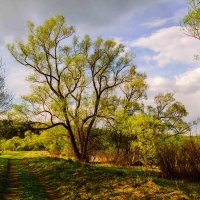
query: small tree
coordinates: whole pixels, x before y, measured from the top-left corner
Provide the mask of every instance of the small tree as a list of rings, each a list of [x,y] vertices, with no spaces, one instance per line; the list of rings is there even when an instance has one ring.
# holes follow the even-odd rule
[[[0,114],[2,114],[10,108],[10,105],[12,98],[11,94],[7,91],[5,83],[5,73],[3,67],[2,61],[0,58]]]
[[[118,99],[120,87],[123,88],[125,83],[131,83],[138,74],[132,66],[132,57],[130,53],[126,52],[124,46],[115,42],[114,40],[104,40],[99,37],[93,42],[87,34],[81,41],[76,35],[72,38],[69,37],[74,33],[74,27],[66,25],[65,20],[63,16],[56,16],[44,22],[44,24],[35,28],[33,23],[29,22],[29,32],[27,42],[18,41],[13,45],[8,45],[9,51],[18,62],[32,70],[32,74],[29,76],[28,80],[33,83],[31,94],[23,97],[25,103],[21,106],[15,107],[25,116],[24,120],[39,121],[44,125],[44,128],[50,128],[54,126],[62,125],[66,130],[71,142],[75,155],[78,160],[84,161],[88,161],[88,144],[92,141],[91,134],[94,127],[103,119],[107,119],[112,117],[109,110],[119,103]],[[35,119],[32,118],[35,114]]]
[[[130,82],[125,83],[121,89],[123,96],[120,98],[118,98],[118,105],[108,112],[112,113],[112,120],[108,120],[108,129],[110,133],[110,138],[115,147],[115,153],[113,161],[119,164],[130,164],[134,162],[133,155],[134,153],[131,147],[132,143],[137,140],[138,134],[137,136],[136,126],[135,122],[137,117],[136,117],[138,113],[144,113],[144,105],[142,100],[146,99],[146,92],[147,88],[146,79],[146,74],[138,73],[135,72],[135,68],[131,68],[129,75]]]
[[[155,106],[149,106],[148,109],[149,115],[153,116],[155,119],[160,120],[161,123],[164,129],[163,129],[165,133],[170,133],[169,136],[171,135],[178,134],[182,134],[187,133],[190,129],[189,124],[188,124],[184,121],[184,117],[186,117],[188,113],[187,112],[185,106],[180,102],[176,101],[176,100],[173,93],[168,93],[164,94],[161,94],[157,95],[154,99]]]

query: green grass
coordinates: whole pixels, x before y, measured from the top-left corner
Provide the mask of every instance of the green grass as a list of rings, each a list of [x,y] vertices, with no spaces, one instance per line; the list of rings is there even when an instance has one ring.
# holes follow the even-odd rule
[[[48,194],[43,190],[42,186],[38,181],[36,177],[30,172],[24,164],[22,164],[21,160],[11,160],[13,166],[14,164],[16,171],[18,175],[18,183],[20,187],[20,198],[23,199],[29,200],[33,199],[34,200],[38,199],[45,200],[49,199]]]
[[[162,178],[160,173],[158,171],[149,169],[143,169],[139,167],[135,168],[127,168],[112,166],[104,166],[89,164],[85,164],[58,158],[42,157],[39,153],[29,152],[14,152],[14,155],[10,152],[2,155],[1,157],[13,159],[20,156],[25,159],[34,170],[39,174],[48,178],[49,184],[55,188],[58,188],[59,193],[63,196],[63,200],[66,199],[74,200],[83,199],[111,199],[115,200],[120,199],[173,199],[200,199],[200,183],[194,183],[185,181],[171,180]],[[20,184],[27,185],[23,190],[24,190],[26,194],[33,194],[39,191],[39,188],[42,188],[33,177],[31,177],[30,173],[24,165],[19,164],[19,160],[13,160],[18,166],[19,173],[22,173],[21,177],[28,177],[25,180],[21,178]],[[27,180],[35,180],[33,186],[29,187],[29,184]],[[34,199],[41,199],[38,197]]]
[[[15,159],[22,159],[27,158],[42,157],[49,156],[49,153],[45,151],[3,151],[5,152],[1,152],[0,157],[0,158]]]
[[[27,157],[36,157],[43,156],[42,152],[2,152],[0,156],[0,196],[6,192],[9,184],[7,183],[8,169],[8,163],[13,166],[14,170],[18,177],[18,181],[17,184],[19,187],[20,195],[19,193],[20,199],[29,200],[44,200],[49,199],[49,198],[48,194],[44,191],[43,187],[36,176],[32,173],[29,170],[25,164],[23,164],[23,159]]]
[[[38,170],[38,172],[47,176],[60,191],[64,195],[66,199],[195,199],[200,198],[200,184],[159,178],[158,173],[151,171],[147,171],[135,170],[131,168],[124,168],[99,166],[79,163],[57,158],[33,158],[28,160],[34,168]]]
[[[4,191],[6,187],[7,181],[7,167],[8,159],[0,159],[0,193],[1,195]]]

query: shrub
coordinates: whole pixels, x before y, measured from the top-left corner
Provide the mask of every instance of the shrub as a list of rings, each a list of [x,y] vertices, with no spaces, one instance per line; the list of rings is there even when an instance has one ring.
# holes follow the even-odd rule
[[[200,180],[200,144],[199,142],[194,140],[195,139],[186,139],[179,143],[171,141],[166,142],[158,146],[157,150],[157,154],[158,164],[162,172],[166,177],[183,179],[194,180]]]

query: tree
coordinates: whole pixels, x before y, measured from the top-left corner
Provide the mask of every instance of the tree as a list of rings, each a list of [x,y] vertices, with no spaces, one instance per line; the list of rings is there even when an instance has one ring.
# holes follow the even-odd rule
[[[193,37],[198,39],[199,41],[200,39],[200,1],[198,0],[189,0],[189,9],[188,13],[184,18],[182,21],[182,26],[186,34]]]
[[[130,113],[125,109],[120,109],[116,115],[115,119],[114,130],[116,133],[113,138],[116,145],[117,154],[116,158],[117,158],[119,162],[121,158],[123,164],[127,162],[132,164],[138,160],[145,164],[155,164],[156,158],[156,147],[168,138],[174,136],[181,135],[188,132],[190,129],[189,125],[184,121],[184,117],[187,116],[187,112],[183,104],[175,100],[174,93],[158,94],[154,99],[154,106],[148,106],[148,109],[146,113],[141,109],[140,113]],[[133,106],[135,104],[132,102]]]
[[[160,94],[158,95],[154,98],[155,106],[150,106],[148,107],[148,111],[149,115],[153,116],[155,119],[160,120],[161,123],[164,128],[164,132],[169,134],[169,136],[171,135],[178,134],[182,134],[186,133],[190,130],[189,126],[183,119],[188,114],[184,105],[180,102],[176,101],[176,100],[173,93],[168,93],[164,94]]]
[[[35,134],[39,134],[39,130],[37,130],[33,129],[33,128],[29,122],[24,123],[20,123],[20,122],[7,119],[3,119],[1,120],[0,121],[0,138],[10,139],[11,138],[15,136],[17,136],[21,138],[24,138],[25,134],[25,132],[29,130],[30,131],[34,132]]]
[[[115,108],[108,111],[112,114],[112,120],[107,120],[108,124],[107,125],[110,135],[111,143],[113,143],[116,151],[114,157],[113,162],[120,164],[131,164],[133,161],[132,157],[133,153],[131,147],[133,141],[137,140],[137,134],[135,130],[135,125],[134,121],[138,113],[144,113],[144,105],[142,100],[146,99],[146,92],[147,88],[146,79],[146,74],[140,73],[136,73],[134,68],[132,67],[129,73],[129,77],[130,81],[126,83],[120,88],[123,94],[118,100],[119,102],[117,107],[115,103]]]
[[[24,101],[23,106],[17,106],[17,110],[21,112],[26,117],[22,120],[40,121],[44,128],[50,128],[55,126],[62,125],[66,130],[71,142],[77,160],[88,161],[88,152],[89,140],[91,143],[91,134],[94,127],[100,124],[101,120],[112,118],[110,111],[121,102],[119,100],[121,94],[120,87],[124,88],[126,84],[135,81],[134,77],[139,76],[132,64],[132,55],[128,52],[126,52],[124,46],[112,40],[104,40],[100,37],[93,41],[87,34],[81,40],[77,36],[71,37],[75,32],[73,26],[67,26],[63,16],[57,16],[51,18],[36,28],[32,22],[29,22],[29,32],[27,42],[19,41],[14,44],[8,46],[9,51],[17,61],[26,67],[31,69],[33,73],[27,78],[32,84],[32,93],[23,97]]]
[[[0,58],[0,114],[2,114],[10,108],[10,104],[12,99],[12,95],[7,91],[5,83],[5,74],[3,68],[2,60]]]

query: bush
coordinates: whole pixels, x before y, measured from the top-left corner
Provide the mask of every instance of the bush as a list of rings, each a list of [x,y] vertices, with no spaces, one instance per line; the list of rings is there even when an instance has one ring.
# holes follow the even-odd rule
[[[162,172],[166,177],[193,180],[200,180],[200,144],[199,142],[194,140],[195,139],[186,139],[178,143],[173,141],[167,142],[161,145],[157,148],[157,154],[158,164]]]
[[[21,140],[22,139],[17,136],[13,137],[12,139],[6,140],[1,140],[0,143],[0,149],[1,151],[8,150],[14,151],[18,149],[17,148],[20,146]]]
[[[66,154],[64,155],[70,156],[71,148],[69,144],[68,137],[67,139],[66,134],[63,134],[63,130],[59,127],[55,127],[50,130],[42,131],[40,135],[38,135],[30,131],[28,131],[23,135],[26,137],[22,138],[16,136],[10,139],[6,140],[4,139],[0,140],[0,150],[2,151],[6,150],[17,151],[37,151],[44,150],[49,151],[50,154],[54,156],[55,155]]]

